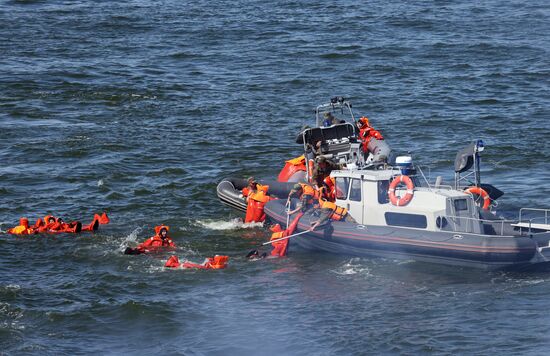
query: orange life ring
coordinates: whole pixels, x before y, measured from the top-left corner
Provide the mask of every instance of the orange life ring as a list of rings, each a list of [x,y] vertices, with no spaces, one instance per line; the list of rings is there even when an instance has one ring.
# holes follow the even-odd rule
[[[487,210],[489,209],[491,202],[491,200],[488,193],[483,189],[479,187],[475,186],[469,188],[465,190],[466,193],[480,195],[483,199],[483,204],[482,209]]]
[[[414,192],[414,184],[412,180],[409,176],[405,175],[402,175],[395,177],[389,185],[388,194],[391,203],[396,206],[403,206],[408,204],[412,200]],[[402,183],[406,185],[407,191],[405,195],[399,198],[395,193],[396,187]]]

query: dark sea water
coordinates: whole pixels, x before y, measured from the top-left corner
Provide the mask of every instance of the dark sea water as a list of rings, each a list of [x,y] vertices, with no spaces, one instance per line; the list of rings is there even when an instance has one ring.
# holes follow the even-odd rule
[[[214,192],[222,177],[275,176],[286,160],[301,154],[293,139],[301,125],[313,122],[313,108],[336,94],[349,97],[359,115],[367,115],[397,152],[410,151],[432,179],[441,174],[450,183],[455,152],[478,137],[485,141],[482,179],[506,191],[496,210],[511,217],[522,206],[550,207],[550,4],[546,1],[366,1],[117,1],[19,1],[0,1],[0,230],[5,231],[25,215],[32,220],[50,213],[88,223],[95,212],[107,211],[113,221],[95,234],[19,237],[0,234],[0,354],[95,354],[276,355],[427,354],[548,354],[550,347],[550,274],[512,274],[307,252],[292,248],[288,258],[248,263],[243,256],[266,239],[269,233],[259,226],[246,227],[235,221],[239,214],[220,204]],[[166,256],[124,256],[120,251],[152,235],[154,225],[169,223],[179,258],[197,261],[217,253],[230,255],[230,268],[219,271],[164,270]]]

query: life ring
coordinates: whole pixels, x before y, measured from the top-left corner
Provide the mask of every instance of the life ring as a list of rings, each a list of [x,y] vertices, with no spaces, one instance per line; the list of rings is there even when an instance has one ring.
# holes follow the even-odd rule
[[[488,193],[483,189],[479,187],[475,186],[469,188],[465,190],[466,193],[479,195],[479,196],[483,198],[483,202],[482,209],[484,210],[488,210],[490,206],[491,202],[491,200]]]
[[[414,192],[414,184],[412,180],[409,176],[405,175],[402,175],[395,177],[389,185],[388,194],[391,203],[396,206],[403,206],[408,204],[412,200]],[[402,183],[406,185],[407,191],[405,195],[399,198],[395,193],[396,187]]]

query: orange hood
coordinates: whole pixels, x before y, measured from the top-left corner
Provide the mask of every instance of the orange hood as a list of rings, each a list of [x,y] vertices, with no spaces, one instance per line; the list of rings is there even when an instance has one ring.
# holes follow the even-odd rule
[[[44,221],[46,225],[49,224],[49,219],[52,218],[53,218],[55,222],[56,218],[52,215],[48,215],[44,217]]]
[[[155,232],[156,235],[160,235],[160,232],[162,229],[166,229],[167,232],[169,232],[169,226],[163,225],[159,225],[161,226],[157,226],[154,228]]]
[[[20,225],[26,227],[24,228],[29,228],[29,222],[27,218],[20,218]]]

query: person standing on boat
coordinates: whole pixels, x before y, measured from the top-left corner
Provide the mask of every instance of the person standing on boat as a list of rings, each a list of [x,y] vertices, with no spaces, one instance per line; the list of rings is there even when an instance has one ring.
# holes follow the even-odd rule
[[[321,187],[325,178],[329,176],[332,170],[337,170],[343,168],[339,165],[334,163],[323,156],[319,156],[316,160],[316,164],[313,170],[312,177],[313,181],[317,184],[318,187]]]
[[[310,184],[304,183],[296,183],[293,187],[289,194],[287,201],[287,206],[290,202],[291,198],[295,197],[299,199],[299,202],[297,206],[294,210],[288,211],[288,215],[291,215],[299,211],[304,212],[313,206],[316,195],[316,191]]]
[[[319,226],[325,223],[329,220],[342,221],[353,223],[356,223],[355,219],[349,215],[348,210],[337,205],[333,202],[319,198],[320,210],[320,216],[319,220],[312,222],[309,230],[312,231]]]

